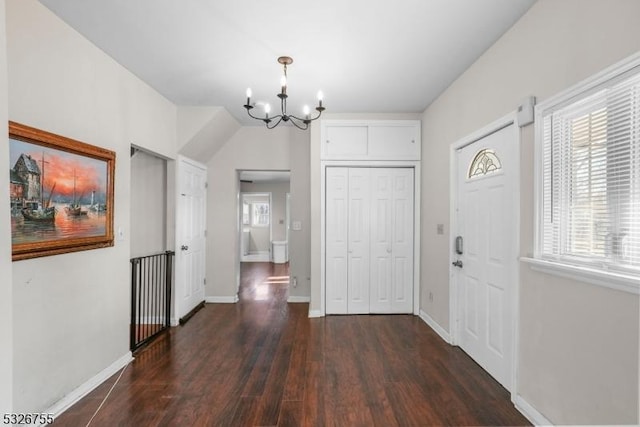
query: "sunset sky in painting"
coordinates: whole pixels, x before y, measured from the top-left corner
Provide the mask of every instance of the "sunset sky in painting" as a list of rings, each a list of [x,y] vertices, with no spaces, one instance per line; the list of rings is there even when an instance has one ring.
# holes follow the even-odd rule
[[[44,189],[47,196],[55,183],[55,189],[52,197],[73,198],[74,170],[76,178],[76,199],[83,198],[82,202],[86,203],[90,200],[91,192],[95,190],[97,199],[104,199],[106,191],[107,166],[106,162],[82,156],[21,141],[10,139],[10,168],[14,167],[21,154],[27,154],[37,161],[41,171],[43,154],[45,162],[44,177]]]

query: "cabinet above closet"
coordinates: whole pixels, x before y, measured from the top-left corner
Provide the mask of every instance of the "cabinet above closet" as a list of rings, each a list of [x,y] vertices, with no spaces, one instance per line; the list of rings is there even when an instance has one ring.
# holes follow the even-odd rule
[[[321,160],[420,160],[421,151],[420,120],[388,120],[382,121],[324,120],[321,126]]]

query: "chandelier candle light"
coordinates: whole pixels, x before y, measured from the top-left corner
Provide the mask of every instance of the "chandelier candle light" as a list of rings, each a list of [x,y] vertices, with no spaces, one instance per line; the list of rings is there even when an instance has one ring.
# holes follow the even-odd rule
[[[296,127],[302,130],[306,130],[311,122],[319,118],[325,109],[323,106],[323,95],[321,91],[318,92],[318,106],[315,108],[318,113],[316,117],[311,117],[309,107],[305,105],[303,109],[303,117],[299,117],[287,113],[287,66],[293,63],[293,58],[286,56],[278,57],[278,63],[283,64],[284,73],[280,80],[281,91],[276,95],[280,98],[281,108],[281,114],[270,117],[271,108],[269,104],[264,105],[265,117],[260,117],[254,116],[250,111],[255,107],[251,103],[252,90],[249,87],[246,92],[247,101],[244,106],[249,116],[255,119],[263,121],[268,129],[272,129],[282,122],[290,122]]]

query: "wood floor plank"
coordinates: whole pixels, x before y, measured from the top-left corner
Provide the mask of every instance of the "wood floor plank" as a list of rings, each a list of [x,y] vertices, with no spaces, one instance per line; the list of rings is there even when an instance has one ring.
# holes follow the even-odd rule
[[[287,400],[289,401],[283,401],[278,422],[277,425],[281,427],[297,427],[302,425],[303,421],[303,413],[302,402],[301,400],[297,401]]]
[[[416,316],[392,315],[331,316],[315,319],[308,319],[308,304],[287,304],[288,290],[284,279],[288,274],[287,266],[267,263],[242,263],[239,304],[208,304],[183,326],[173,328],[136,355],[93,420],[90,426],[171,426],[175,425],[220,426],[374,426],[477,425],[530,425],[513,406],[508,392],[459,348],[450,346]],[[55,426],[85,426],[118,377],[119,372],[57,418]]]

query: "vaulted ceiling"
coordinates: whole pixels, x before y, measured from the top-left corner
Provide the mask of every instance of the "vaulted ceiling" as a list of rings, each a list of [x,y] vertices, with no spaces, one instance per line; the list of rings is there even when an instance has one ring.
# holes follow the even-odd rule
[[[177,105],[225,107],[241,124],[257,124],[247,118],[244,108],[246,87],[252,87],[255,101],[276,105],[282,68],[275,59],[286,54],[295,60],[288,70],[289,112],[300,112],[304,103],[314,107],[318,89],[324,91],[326,111],[336,113],[420,113],[528,10],[535,0],[329,0],[319,1],[297,0],[238,0],[234,1],[200,0],[40,0],[43,4],[121,64]]]

